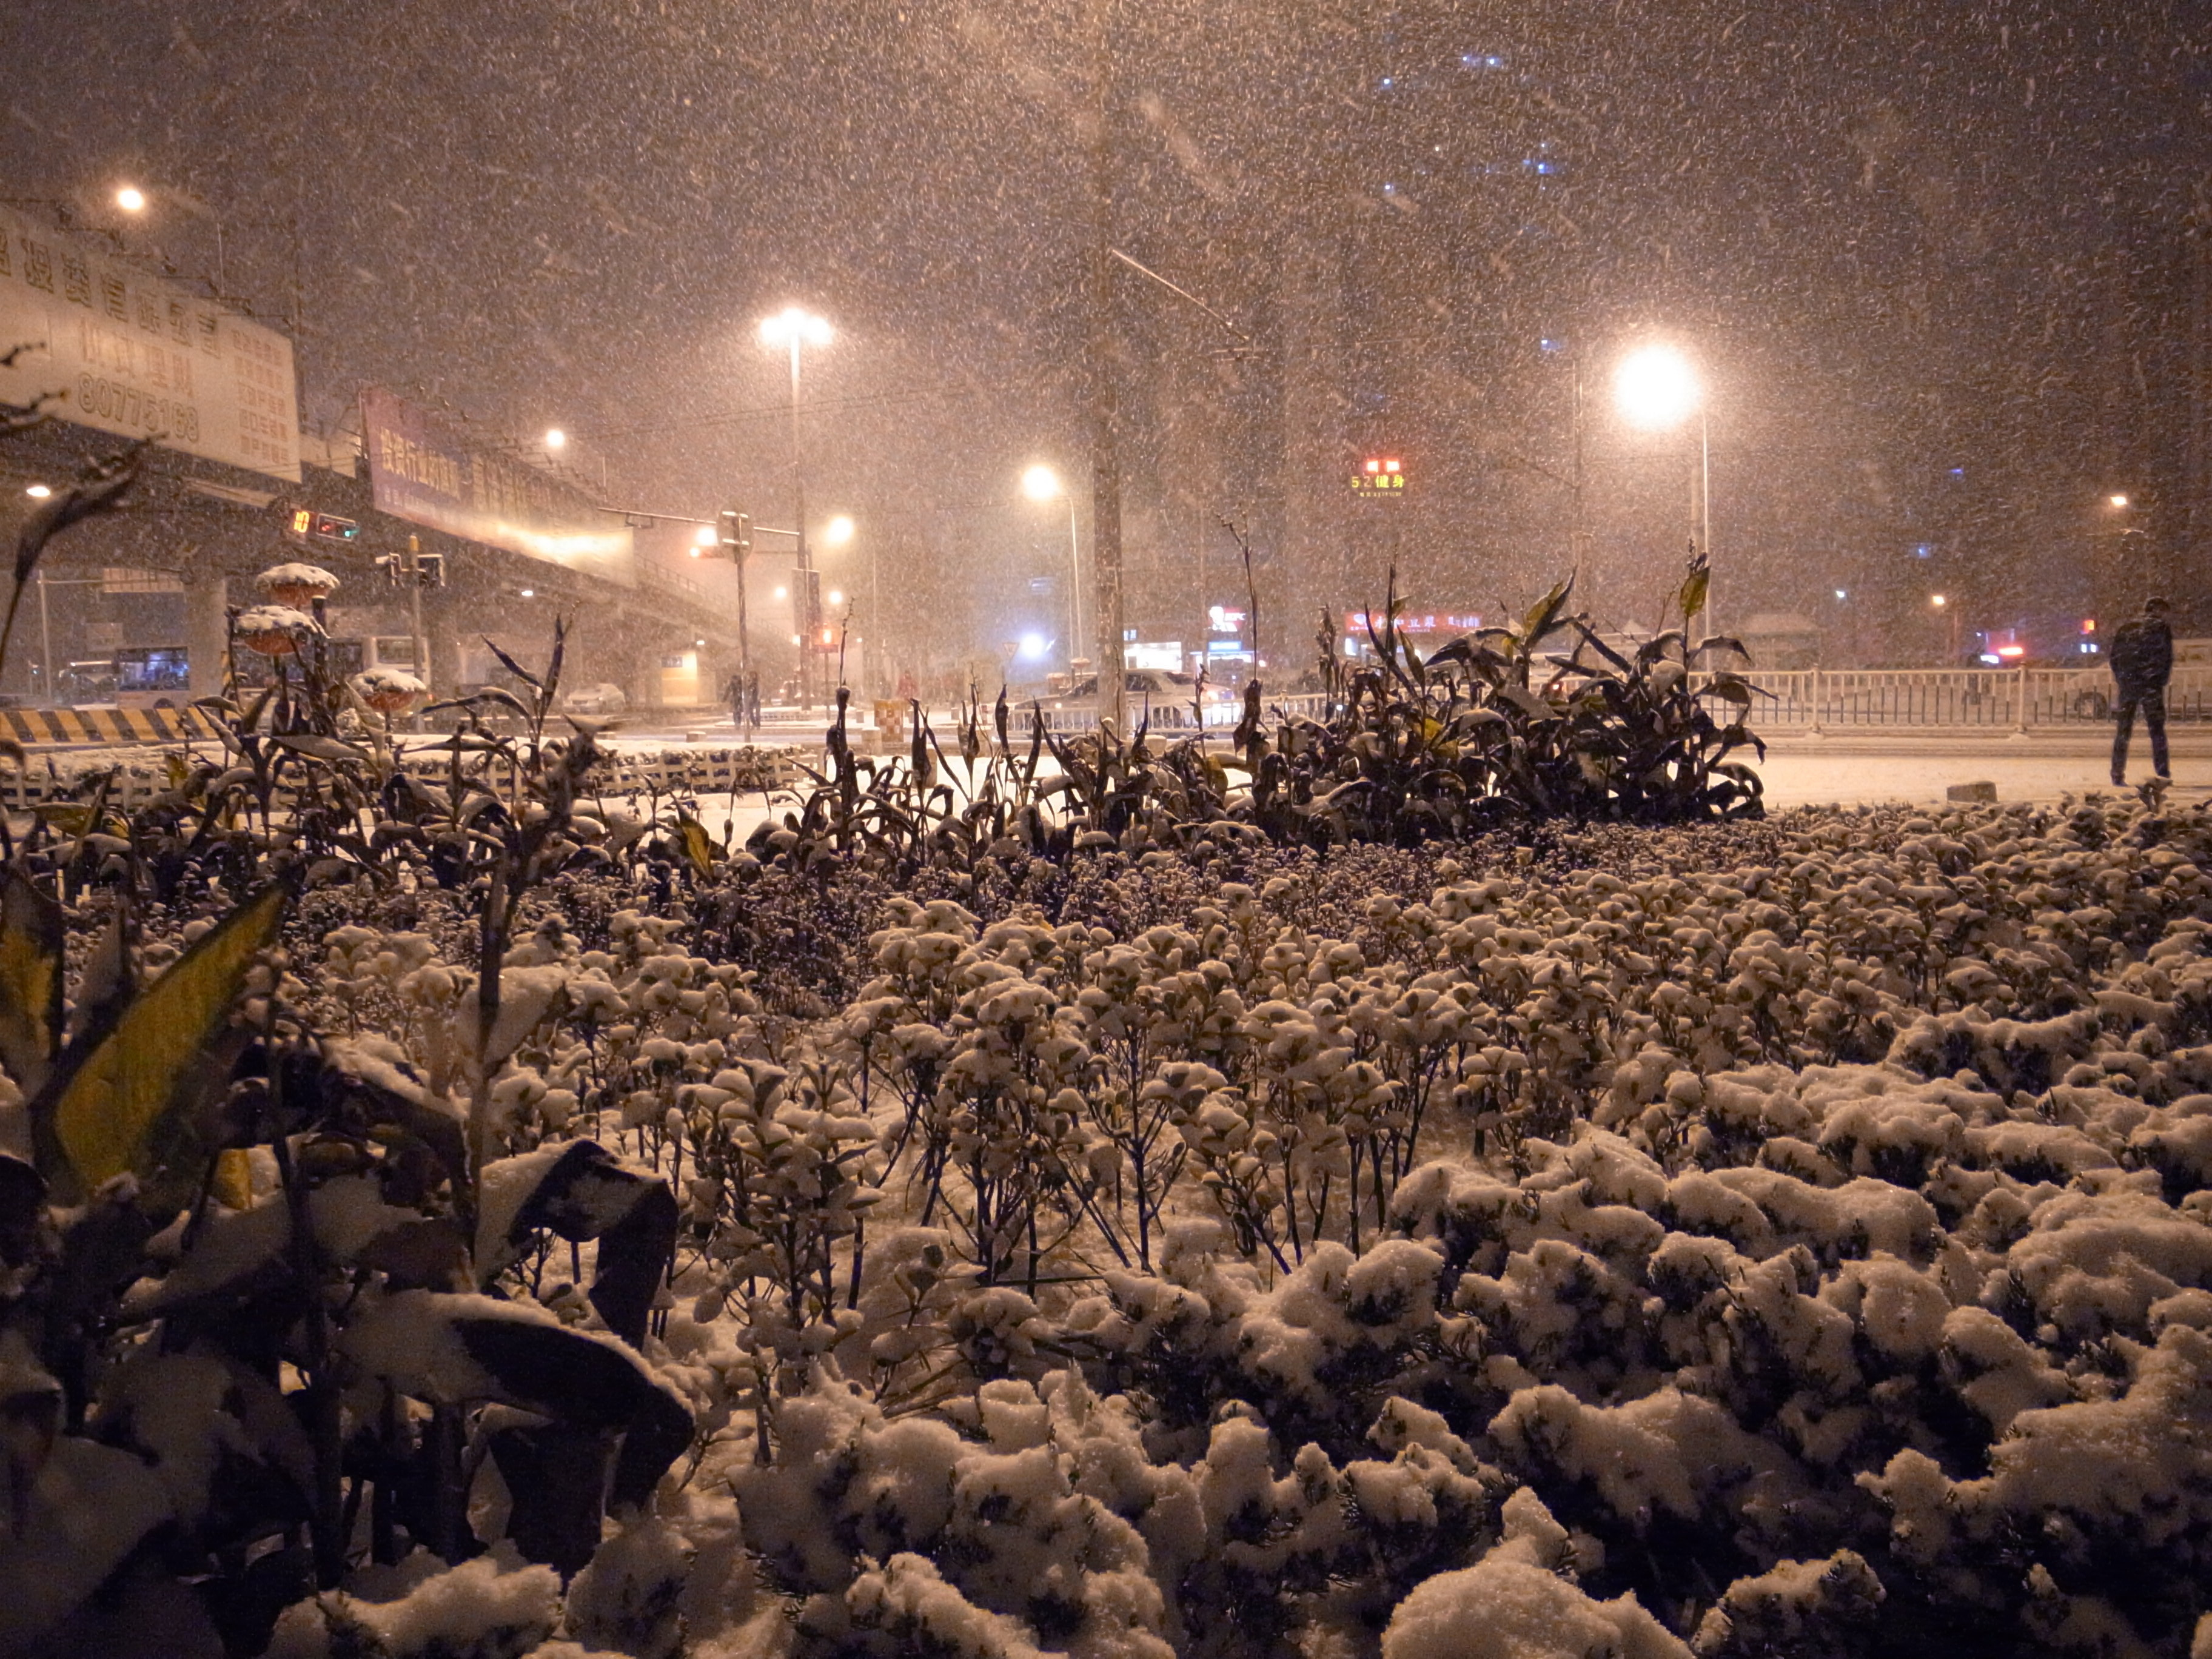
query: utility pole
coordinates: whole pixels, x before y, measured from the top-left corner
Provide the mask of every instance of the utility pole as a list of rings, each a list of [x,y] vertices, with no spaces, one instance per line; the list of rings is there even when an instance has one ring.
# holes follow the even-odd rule
[[[2212,198],[2200,181],[2195,209],[2185,217],[2182,245],[2189,276],[2189,342],[2186,368],[2187,422],[2185,443],[2185,501],[2187,545],[2196,548],[2212,531]]]
[[[750,683],[750,664],[748,596],[747,588],[749,556],[751,550],[751,522],[749,515],[732,508],[725,508],[718,514],[718,538],[721,552],[731,560],[737,572],[738,653],[738,672],[741,685]]]
[[[811,574],[810,551],[807,540],[805,482],[800,417],[800,338],[793,329],[790,343],[790,432],[796,549],[794,590],[802,619],[798,666],[799,702],[803,712],[811,708],[812,676],[810,670],[816,652],[820,616],[811,598],[817,589]]]
[[[409,534],[406,575],[410,602],[411,647],[419,677],[428,696],[434,696],[428,641],[422,618],[421,555],[419,536]],[[419,732],[424,729],[422,712],[418,706],[414,717],[414,730]]]
[[[1120,343],[1115,320],[1112,213],[1114,168],[1111,34],[1114,0],[1092,0],[1094,39],[1091,195],[1092,229],[1088,271],[1089,311],[1086,389],[1092,456],[1092,534],[1098,707],[1102,717],[1110,714],[1118,733],[1127,735],[1127,703],[1124,649],[1125,629],[1117,409]]]
[[[1571,571],[1578,605],[1587,610],[1592,603],[1587,561],[1584,506],[1584,439],[1583,385],[1581,359],[1577,349],[1573,359],[1570,547]]]

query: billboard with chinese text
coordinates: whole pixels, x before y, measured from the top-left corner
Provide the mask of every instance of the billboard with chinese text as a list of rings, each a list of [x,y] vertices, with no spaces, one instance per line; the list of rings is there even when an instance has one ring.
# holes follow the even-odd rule
[[[299,427],[292,345],[283,336],[6,208],[0,208],[0,357],[15,355],[0,371],[0,402],[24,406],[44,396],[57,417],[104,431],[136,437],[155,436],[163,447],[293,482],[299,481]]]
[[[602,509],[575,488],[515,457],[496,453],[426,411],[382,389],[371,388],[362,394],[362,429],[375,507],[380,511],[459,538],[538,559],[629,586],[636,583],[632,532],[618,515]]]

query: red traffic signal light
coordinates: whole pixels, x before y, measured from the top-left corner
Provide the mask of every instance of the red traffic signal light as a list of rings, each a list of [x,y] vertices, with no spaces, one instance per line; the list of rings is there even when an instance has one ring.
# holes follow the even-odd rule
[[[290,535],[296,539],[319,539],[352,544],[359,540],[361,530],[357,520],[302,507],[292,510],[289,528]]]

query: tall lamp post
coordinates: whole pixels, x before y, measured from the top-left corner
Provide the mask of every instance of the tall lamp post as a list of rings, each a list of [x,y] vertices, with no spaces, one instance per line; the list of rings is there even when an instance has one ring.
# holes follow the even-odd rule
[[[1030,500],[1042,502],[1059,497],[1066,502],[1069,522],[1071,574],[1070,593],[1070,673],[1073,676],[1073,658],[1083,650],[1082,577],[1074,499],[1053,468],[1039,463],[1026,469],[1021,477],[1022,490]]]
[[[811,661],[821,623],[817,584],[811,569],[807,537],[800,410],[801,360],[802,346],[824,347],[833,337],[829,322],[793,306],[762,321],[759,331],[762,342],[771,348],[788,348],[790,383],[789,427],[796,542],[795,591],[801,616],[799,695],[802,709],[811,708]]]
[[[1679,427],[1694,412],[1698,421],[1698,447],[1697,465],[1691,478],[1690,527],[1694,546],[1706,559],[1709,574],[1705,617],[1708,636],[1717,630],[1711,576],[1710,448],[1706,398],[1695,370],[1680,351],[1668,345],[1656,344],[1638,349],[1622,360],[1615,370],[1614,388],[1617,409],[1631,426],[1661,431]]]

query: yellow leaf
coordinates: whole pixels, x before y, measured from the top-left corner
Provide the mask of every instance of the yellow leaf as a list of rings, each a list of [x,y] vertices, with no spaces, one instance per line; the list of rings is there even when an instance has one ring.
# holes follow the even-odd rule
[[[244,1148],[226,1148],[217,1155],[213,1186],[214,1195],[227,1206],[235,1211],[243,1211],[252,1206],[252,1200],[251,1154]]]
[[[711,874],[713,861],[713,845],[702,825],[696,820],[687,816],[678,818],[678,827],[684,849],[690,860],[701,875]]]
[[[12,868],[0,876],[0,1060],[26,1093],[35,1091],[45,1080],[47,1066],[59,1042],[63,925],[58,908]]]
[[[52,1136],[83,1191],[88,1193],[117,1175],[140,1170],[155,1131],[228,1012],[254,958],[274,938],[285,900],[282,888],[270,888],[231,913],[131,1004],[117,1024],[67,1076],[48,1108]]]

